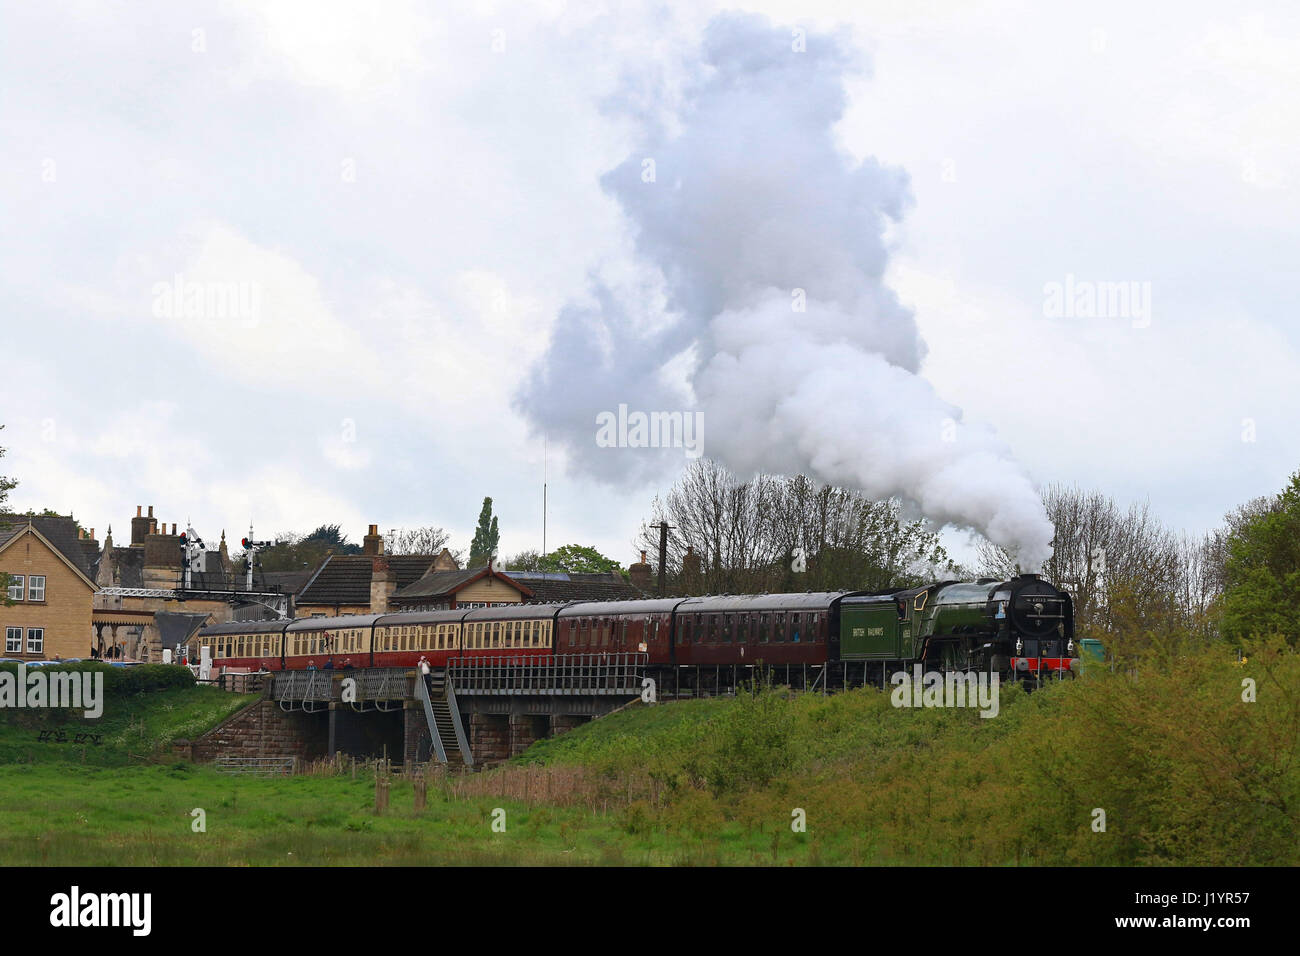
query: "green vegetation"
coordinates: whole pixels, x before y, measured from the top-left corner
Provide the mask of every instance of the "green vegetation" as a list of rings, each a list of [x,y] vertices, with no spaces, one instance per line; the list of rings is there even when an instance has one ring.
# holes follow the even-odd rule
[[[327,554],[353,555],[362,553],[362,546],[349,541],[338,524],[323,524],[308,534],[281,533],[277,535],[274,544],[257,552],[257,563],[263,571],[270,572],[296,571],[318,566]],[[246,552],[240,551],[234,555],[234,560],[246,559]]]
[[[466,567],[473,569],[486,565],[488,560],[498,555],[499,531],[497,518],[492,514],[492,497],[485,497],[471,545],[469,558]]]
[[[624,573],[618,561],[605,556],[593,547],[568,543],[542,556],[537,550],[526,550],[509,559],[505,564],[510,570],[579,573]]]
[[[1284,491],[1264,507],[1244,518],[1227,538],[1226,585],[1223,600],[1223,632],[1228,638],[1238,641],[1249,635],[1267,632],[1286,634],[1294,647],[1300,634],[1300,472],[1296,472]]]
[[[1300,657],[1278,642],[1254,647],[1245,665],[1221,647],[1169,646],[1116,673],[1095,665],[1085,677],[1026,694],[1018,687],[1002,688],[1000,716],[986,720],[970,709],[895,710],[884,693],[868,689],[826,697],[768,692],[731,701],[704,701],[614,715],[571,734],[538,744],[520,762],[583,769],[571,782],[578,802],[595,794],[621,802],[630,832],[664,832],[726,852],[763,833],[778,846],[807,847],[805,862],[893,864],[1213,865],[1300,864]],[[532,768],[522,765],[497,772],[502,792],[519,793],[509,775],[525,776]],[[807,812],[808,834],[792,834],[789,825],[795,807]],[[1093,831],[1096,809],[1105,810],[1105,833]],[[1244,700],[1246,678],[1255,681],[1255,700]],[[535,777],[529,789],[544,792]]]
[[[737,697],[630,708],[538,745],[505,766],[473,775],[429,778],[427,808],[416,813],[412,780],[395,778],[388,811],[375,815],[372,771],[347,765],[284,778],[235,777],[172,760],[166,742],[212,726],[245,700],[195,687],[116,694],[99,725],[108,740],[100,748],[35,743],[38,729],[52,715],[11,710],[0,724],[0,835],[0,864],[686,864],[1297,865],[1300,855],[1300,655],[1279,641],[1251,646],[1245,664],[1220,646],[1173,643],[1114,670],[1097,664],[1082,677],[1029,693],[1003,686],[998,717],[986,720],[970,709],[895,709],[886,693],[869,688],[823,697],[767,688]],[[207,832],[191,831],[193,809],[205,810]],[[807,832],[791,830],[796,809],[806,813]],[[505,810],[506,832],[491,829],[495,809]],[[1105,810],[1105,832],[1094,832],[1095,809]]]
[[[54,776],[64,772],[68,763],[102,767],[118,767],[170,757],[171,741],[198,736],[257,698],[253,695],[235,695],[212,688],[194,686],[193,678],[185,667],[149,665],[126,669],[97,665],[70,665],[59,670],[104,670],[105,678],[103,712],[99,719],[86,719],[83,711],[19,708],[0,710],[0,763],[57,766]],[[0,670],[15,671],[17,665],[2,665]],[[182,671],[188,682],[175,675]]]
[[[16,480],[0,475],[0,510],[3,510],[3,506],[8,497],[9,492],[18,485]],[[9,575],[3,571],[0,571],[0,606],[5,606],[14,603],[8,599],[7,589],[10,583]],[[0,458],[4,457],[5,449],[0,446]],[[4,425],[0,423],[0,430],[4,430]]]

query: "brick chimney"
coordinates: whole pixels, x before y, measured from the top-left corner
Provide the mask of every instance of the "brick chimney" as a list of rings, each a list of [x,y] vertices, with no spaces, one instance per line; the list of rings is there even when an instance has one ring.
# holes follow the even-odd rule
[[[131,521],[131,534],[130,547],[143,547],[147,536],[151,533],[153,509],[150,505],[148,518],[141,515],[142,507],[137,505],[137,514]]]
[[[640,561],[629,566],[629,576],[631,585],[641,591],[652,591],[652,568],[647,562],[647,554],[643,549],[640,553]]]
[[[700,557],[693,551],[693,547],[689,547],[682,559],[682,567],[681,571],[683,592],[689,595],[697,594],[702,585],[702,578],[701,574],[702,564]]]
[[[363,554],[373,556],[380,556],[384,554],[384,544],[382,535],[378,534],[377,525],[371,523],[368,534],[363,539]]]
[[[372,557],[372,570],[370,590],[370,613],[375,614],[388,613],[391,595],[396,591],[396,573],[389,567],[387,558],[380,554]]]

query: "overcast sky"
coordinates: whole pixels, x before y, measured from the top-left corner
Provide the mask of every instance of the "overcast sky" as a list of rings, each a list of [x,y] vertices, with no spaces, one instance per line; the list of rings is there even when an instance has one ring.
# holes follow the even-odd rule
[[[714,11],[705,5],[330,3],[4,3],[0,34],[0,290],[4,294],[1,472],[21,480],[11,505],[73,512],[83,524],[125,539],[136,504],[153,505],[160,519],[237,540],[254,520],[259,537],[337,522],[357,541],[367,526],[443,525],[467,549],[483,495],[494,497],[505,554],[541,545],[544,444],[511,403],[522,378],[543,354],[558,312],[587,293],[592,275],[644,277],[626,212],[600,183],[635,147],[638,117],[670,99]],[[1300,463],[1300,356],[1297,158],[1300,154],[1300,26],[1294,4],[1093,3],[1068,12],[1058,4],[979,2],[819,3],[745,3],[788,30],[843,31],[871,66],[847,82],[848,107],[837,133],[845,153],[906,171],[912,202],[891,231],[887,283],[912,310],[929,351],[920,370],[942,398],[996,431],[1035,482],[1073,482],[1151,504],[1172,526],[1202,532],[1240,501],[1278,491]],[[589,543],[627,564],[638,525],[674,473],[612,487],[577,473],[551,444],[548,544]],[[1053,313],[1052,287],[1136,282],[1132,314],[1091,317]],[[234,291],[228,314],[189,316],[166,292],[176,279]]]

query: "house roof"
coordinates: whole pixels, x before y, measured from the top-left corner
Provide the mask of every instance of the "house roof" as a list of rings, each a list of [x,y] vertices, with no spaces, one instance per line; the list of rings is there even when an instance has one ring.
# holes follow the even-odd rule
[[[0,515],[0,551],[30,527],[41,539],[94,587],[92,573],[82,540],[78,538],[75,521],[69,516],[27,515],[4,513]]]
[[[564,603],[574,601],[620,601],[637,600],[647,596],[615,573],[582,573],[508,572],[512,578],[527,585],[533,592],[533,600],[544,603]]]
[[[369,605],[373,560],[372,555],[329,555],[297,594],[295,600],[299,606],[306,604],[325,605]],[[386,559],[389,569],[394,572],[398,590],[417,582],[431,567],[437,555],[388,555]]]
[[[430,571],[422,576],[419,580],[405,587],[401,587],[399,582],[399,589],[393,596],[394,600],[400,601],[450,597],[474,581],[489,577],[500,579],[520,592],[522,598],[526,600],[535,600],[535,595],[529,586],[492,567],[486,565],[479,568],[442,571]]]
[[[153,619],[158,629],[162,648],[167,648],[186,643],[208,620],[209,614],[199,614],[164,612],[154,612]]]

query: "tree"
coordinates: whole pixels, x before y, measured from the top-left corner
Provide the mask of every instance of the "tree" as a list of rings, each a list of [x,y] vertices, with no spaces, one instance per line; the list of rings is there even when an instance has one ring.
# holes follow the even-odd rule
[[[503,561],[501,566],[507,570],[520,571],[542,571],[541,562],[542,556],[537,549],[527,549]]]
[[[671,586],[679,593],[716,593],[902,587],[939,577],[957,577],[960,573],[923,520],[904,520],[899,501],[874,501],[854,490],[819,484],[806,477],[761,476],[743,482],[718,463],[703,459],[692,464],[664,500],[654,499],[652,520],[643,523],[638,544],[653,554],[659,550],[659,523],[669,523],[667,567],[680,569],[689,551],[702,562],[698,582],[677,574]]]
[[[402,555],[436,555],[446,547],[450,539],[450,534],[440,527],[425,526],[411,529],[394,529],[384,536],[385,552],[389,554]],[[452,551],[452,556],[459,562],[462,556],[460,551]]]
[[[19,484],[16,480],[0,475],[0,511],[3,511],[3,506],[8,497],[8,493]],[[13,603],[8,597],[9,577],[7,573],[0,571],[0,595],[3,595],[3,603],[7,606]],[[0,459],[5,455],[5,449],[0,446]],[[0,424],[0,431],[5,427]]]
[[[470,554],[467,567],[476,568],[498,555],[499,531],[496,517],[492,515],[492,497],[485,497],[483,503],[475,533],[471,543]]]
[[[1248,512],[1237,511],[1241,519],[1234,529],[1230,518],[1226,541],[1225,584],[1223,599],[1223,631],[1227,638],[1238,643],[1251,636],[1282,635],[1293,646],[1300,645],[1300,474],[1300,470],[1291,477],[1288,487],[1266,506],[1247,506]]]
[[[1208,611],[1214,592],[1204,565],[1206,544],[1173,533],[1154,515],[1146,501],[1122,508],[1112,497],[1073,486],[1050,485],[1041,492],[1044,507],[1054,527],[1053,554],[1040,569],[1047,580],[1072,594],[1077,635],[1110,640],[1120,638],[1131,646],[1153,637],[1196,628],[1208,630]],[[1000,579],[1012,577],[1020,570],[1006,551],[986,542],[981,545],[981,572]]]
[[[361,554],[361,546],[349,541],[338,524],[323,524],[308,534],[302,535],[291,532],[277,534],[273,545],[258,552],[257,561],[262,570],[268,572],[296,571],[316,566],[329,554]],[[236,560],[245,556],[241,551],[234,556]]]
[[[15,480],[0,475],[0,507],[7,500],[8,494],[19,483]],[[0,446],[0,458],[4,457],[6,450]],[[5,426],[0,424],[0,432]]]
[[[545,571],[576,573],[619,573],[623,570],[618,562],[603,555],[592,547],[569,544],[556,549],[540,558],[538,562],[538,570]]]

